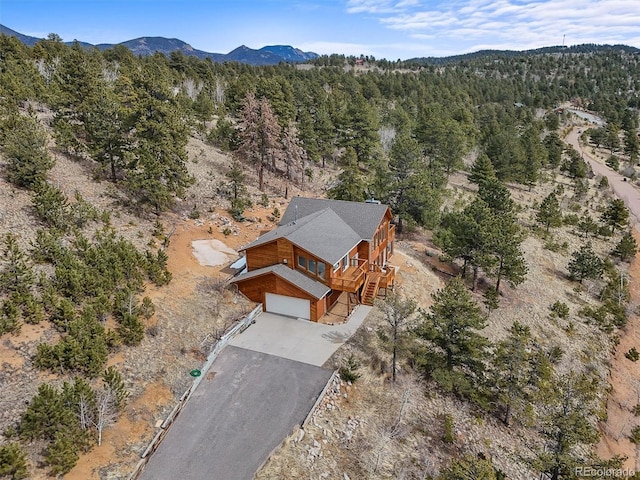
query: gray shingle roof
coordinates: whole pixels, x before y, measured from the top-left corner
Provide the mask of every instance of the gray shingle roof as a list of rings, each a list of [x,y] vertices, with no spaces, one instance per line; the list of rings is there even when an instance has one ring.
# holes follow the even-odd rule
[[[323,298],[330,290],[327,286],[305,275],[298,271],[281,264],[277,264],[271,266],[265,267],[242,274],[232,280],[233,284],[239,282],[260,276],[266,274],[272,273],[301,289],[317,299]]]
[[[310,221],[287,236],[290,241],[296,245],[332,265],[338,262],[347,253],[361,241],[360,236],[334,212],[328,209],[325,209]]]
[[[299,197],[294,197],[281,218],[280,225],[287,225],[294,221],[296,218],[301,219],[309,215],[328,208],[338,215],[349,227],[359,235],[362,240],[372,240],[374,234],[388,208],[387,205],[371,203]]]
[[[285,237],[295,245],[304,250],[332,265],[336,263],[348,252],[361,241],[361,237],[332,210],[326,208],[299,219],[295,222],[280,226],[261,236],[243,249],[247,249],[267,243],[279,238]]]

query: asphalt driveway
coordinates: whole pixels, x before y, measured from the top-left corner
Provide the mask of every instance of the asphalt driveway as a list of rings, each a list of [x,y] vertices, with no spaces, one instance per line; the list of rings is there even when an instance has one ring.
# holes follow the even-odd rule
[[[271,453],[293,429],[296,425],[301,424],[332,375],[332,371],[308,364],[230,345],[223,350],[185,406],[139,477],[143,480],[250,480]]]

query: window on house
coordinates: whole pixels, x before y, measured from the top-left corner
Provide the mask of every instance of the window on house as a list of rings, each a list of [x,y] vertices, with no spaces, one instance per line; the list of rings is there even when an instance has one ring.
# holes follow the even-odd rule
[[[325,264],[321,262],[320,261],[317,265],[317,274],[319,278],[325,279],[326,269],[325,271],[326,267]]]
[[[304,269],[307,269],[307,259],[304,257],[299,255],[298,258],[298,266]]]
[[[316,272],[316,261],[312,259],[309,259],[308,262],[308,271],[313,274],[317,273]]]
[[[346,256],[342,258],[342,262],[343,268],[342,266],[343,271],[347,269],[349,264],[349,259],[347,254]]]

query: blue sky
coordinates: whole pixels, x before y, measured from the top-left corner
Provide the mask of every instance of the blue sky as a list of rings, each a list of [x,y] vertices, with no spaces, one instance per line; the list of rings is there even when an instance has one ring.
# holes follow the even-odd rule
[[[116,43],[143,36],[160,36],[181,39],[195,48],[209,52],[226,53],[242,44],[256,49],[266,45],[284,44],[323,54],[369,55],[393,60],[424,56],[442,56],[472,52],[487,48],[520,50],[562,44],[570,45],[585,43],[611,44],[620,43],[640,47],[640,0],[634,0],[287,0],[0,0],[0,23],[21,33],[42,38],[53,31],[67,41],[76,39],[93,43]]]

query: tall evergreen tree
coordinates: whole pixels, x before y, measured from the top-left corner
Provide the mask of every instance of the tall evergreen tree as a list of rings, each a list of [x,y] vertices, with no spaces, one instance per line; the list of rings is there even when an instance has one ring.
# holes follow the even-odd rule
[[[545,226],[547,232],[549,232],[550,227],[558,227],[562,225],[562,214],[559,202],[554,191],[544,198],[540,205],[535,219],[540,223]]]
[[[601,219],[605,224],[611,227],[611,233],[613,234],[616,230],[624,227],[628,224],[629,212],[622,199],[612,199],[609,203],[602,214]]]
[[[538,420],[540,432],[545,440],[545,448],[538,452],[534,464],[539,471],[545,473],[552,480],[557,480],[574,477],[577,467],[587,465],[589,460],[581,452],[588,451],[575,448],[581,445],[592,445],[598,441],[599,436],[595,420],[598,414],[598,393],[600,389],[597,379],[571,371],[568,375],[557,374],[541,392],[542,403]]]
[[[164,72],[153,63],[149,63],[133,80],[136,96],[133,114],[135,121],[134,137],[135,147],[132,152],[132,167],[127,178],[127,186],[132,195],[144,204],[150,204],[158,212],[172,205],[176,197],[181,197],[193,180],[186,167],[187,157],[186,146],[188,138],[188,132],[181,118],[180,107],[172,94],[169,86],[164,80]]]
[[[373,105],[369,102],[360,93],[356,93],[347,98],[347,108],[344,115],[342,128],[340,133],[341,139],[341,145],[344,147],[351,147],[355,153],[358,163],[365,166],[373,166],[379,155],[380,141],[378,132],[379,126],[379,114]]]
[[[486,154],[480,154],[472,165],[468,179],[469,181],[478,185],[482,185],[486,180],[496,178],[495,171],[491,162]]]
[[[619,242],[613,250],[611,254],[619,258],[623,261],[627,261],[632,258],[636,256],[638,250],[637,243],[631,232],[625,232]]]
[[[601,278],[604,268],[603,262],[594,252],[590,243],[586,243],[578,250],[572,253],[572,258],[568,265],[568,269],[570,277],[579,280],[581,284],[584,279],[597,279]]]
[[[48,170],[56,163],[47,150],[47,142],[46,135],[35,119],[15,113],[6,120],[3,126],[5,133],[4,137],[0,139],[4,155],[8,162],[6,170],[8,180],[18,186],[32,189],[46,180]]]
[[[533,403],[540,372],[536,366],[534,340],[528,326],[515,322],[509,330],[508,337],[497,344],[491,363],[490,384],[502,421],[509,426],[513,417],[520,422],[526,424],[533,420]]]
[[[426,351],[421,359],[422,365],[428,375],[446,392],[450,392],[482,403],[483,393],[480,386],[484,384],[484,361],[487,356],[488,340],[477,332],[486,326],[485,319],[480,308],[473,299],[461,279],[457,278],[448,282],[445,287],[432,295],[433,303],[429,312],[422,313],[422,321],[417,330],[418,336],[427,342]]]
[[[281,130],[276,116],[268,100],[264,97],[257,100],[253,92],[248,91],[243,102],[241,117],[241,130],[239,135],[240,141],[239,152],[248,160],[257,166],[258,178],[259,190],[264,191],[264,170],[270,166],[275,167],[275,162],[281,151],[280,140]]]
[[[506,277],[513,287],[521,284],[525,279],[528,270],[521,247],[525,237],[524,232],[511,214],[494,215],[489,225],[485,227],[488,233],[488,239],[487,252],[491,258],[484,269],[492,276],[496,277],[496,291],[500,293],[501,278]]]
[[[130,160],[130,153],[133,149],[133,139],[131,135],[133,127],[132,120],[127,108],[121,104],[116,92],[112,87],[103,82],[100,86],[100,97],[87,114],[85,122],[86,140],[87,149],[92,158],[101,164],[104,169],[108,170],[112,182],[116,182],[119,174],[123,174]]]
[[[421,150],[416,140],[407,134],[403,133],[396,137],[391,148],[390,157],[388,168],[378,168],[376,183],[381,186],[378,189],[378,195],[383,201],[391,206],[393,212],[399,216],[398,233],[402,232],[405,221],[412,221],[422,225],[434,225],[439,213],[440,201],[440,193],[439,188],[434,188],[430,178],[430,172],[424,165]]]
[[[329,189],[328,196],[333,199],[362,202],[366,199],[365,188],[365,182],[357,162],[357,157],[354,150],[348,146],[345,152],[343,159],[344,166],[342,171],[338,177],[336,185]]]

